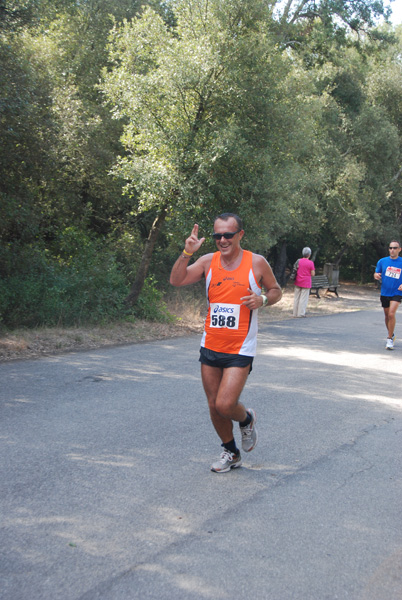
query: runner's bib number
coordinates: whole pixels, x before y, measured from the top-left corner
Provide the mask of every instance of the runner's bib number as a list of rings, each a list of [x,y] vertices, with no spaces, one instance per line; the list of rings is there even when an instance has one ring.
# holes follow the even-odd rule
[[[238,329],[239,325],[240,309],[240,305],[235,304],[215,303],[211,303],[210,308],[210,328],[219,328]]]
[[[399,279],[401,275],[401,269],[396,267],[388,266],[386,270],[385,276],[390,277],[395,279]]]

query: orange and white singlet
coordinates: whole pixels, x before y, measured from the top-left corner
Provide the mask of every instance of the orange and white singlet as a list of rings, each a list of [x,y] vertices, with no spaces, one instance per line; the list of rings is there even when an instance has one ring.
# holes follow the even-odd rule
[[[238,269],[231,271],[227,271],[221,266],[220,251],[214,253],[206,279],[206,291],[208,302],[208,311],[205,323],[204,333],[201,342],[201,346],[217,352],[250,356],[255,356],[257,344],[258,316],[258,309],[252,311],[242,304],[241,298],[250,295],[248,288],[252,289],[257,295],[261,295],[261,287],[257,282],[252,267],[252,252],[243,249],[242,259]]]

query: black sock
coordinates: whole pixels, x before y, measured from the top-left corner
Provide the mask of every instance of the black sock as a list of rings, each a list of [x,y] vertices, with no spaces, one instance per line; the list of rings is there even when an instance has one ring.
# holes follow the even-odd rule
[[[251,423],[252,419],[252,415],[246,411],[247,417],[245,421],[239,423],[240,425],[240,427],[245,427]]]
[[[226,443],[222,443],[221,445],[227,450],[232,453],[237,455],[239,452],[234,439],[232,439],[232,440]]]

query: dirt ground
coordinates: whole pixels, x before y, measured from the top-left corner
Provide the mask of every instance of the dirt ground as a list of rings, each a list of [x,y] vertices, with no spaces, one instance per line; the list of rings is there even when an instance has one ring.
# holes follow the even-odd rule
[[[21,359],[29,359],[75,351],[89,350],[109,346],[129,344],[187,335],[191,333],[201,333],[206,310],[205,301],[191,303],[191,310],[187,309],[187,304],[174,303],[168,304],[169,310],[178,317],[175,322],[167,324],[140,321],[85,328],[41,328],[29,330],[18,330],[5,334],[0,334],[0,362]],[[372,284],[362,286],[343,282],[338,289],[339,299],[333,293],[325,295],[320,291],[321,298],[310,296],[306,317],[328,315],[343,312],[349,312],[376,308],[380,311],[379,293]],[[282,300],[277,304],[260,311],[259,320],[264,323],[292,318],[293,292],[293,284],[288,284],[284,291]]]

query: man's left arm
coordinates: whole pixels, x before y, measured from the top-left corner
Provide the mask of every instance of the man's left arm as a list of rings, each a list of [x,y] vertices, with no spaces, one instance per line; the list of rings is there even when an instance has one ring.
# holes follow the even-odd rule
[[[258,295],[249,288],[250,295],[242,298],[243,304],[251,310],[257,309],[263,306],[272,305],[278,302],[282,297],[282,291],[277,281],[269,264],[263,256],[259,255],[253,254],[253,269],[258,283],[264,287],[267,293],[260,295]],[[265,295],[267,302],[263,300]]]

